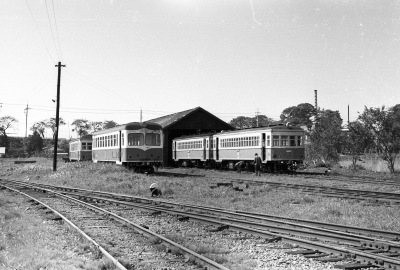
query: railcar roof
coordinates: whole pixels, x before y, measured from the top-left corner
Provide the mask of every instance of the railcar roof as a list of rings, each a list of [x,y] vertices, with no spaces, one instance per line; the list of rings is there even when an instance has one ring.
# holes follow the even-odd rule
[[[227,134],[231,134],[244,133],[256,131],[265,131],[269,130],[274,131],[304,131],[302,128],[282,125],[277,125],[275,126],[270,126],[255,128],[244,129],[231,131],[224,131],[217,133],[207,133],[195,135],[187,135],[175,138],[176,140],[185,139],[198,138],[216,135]]]
[[[144,128],[152,130],[161,130],[161,125],[151,122],[141,122],[143,123],[137,122],[132,122],[130,123],[129,123],[108,129],[97,131],[92,133],[92,135],[98,135],[112,132],[116,131],[125,130],[138,130]]]
[[[173,140],[183,139],[198,138],[208,137],[211,136],[215,135],[215,133],[206,133],[202,134],[190,135],[186,135],[179,137],[178,137]]]
[[[243,129],[231,131],[223,131],[219,133],[218,133],[215,135],[228,134],[245,133],[249,132],[260,131],[304,131],[302,128],[298,127],[289,126],[281,125],[277,125],[275,126],[270,126],[254,128],[247,129]]]

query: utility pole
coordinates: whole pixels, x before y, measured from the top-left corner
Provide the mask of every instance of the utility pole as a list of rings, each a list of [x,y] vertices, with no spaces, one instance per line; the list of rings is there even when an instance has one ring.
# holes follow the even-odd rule
[[[258,118],[259,114],[259,108],[257,108],[256,117],[256,126],[259,127],[259,116]]]
[[[28,110],[31,108],[28,107],[28,103],[25,109],[24,108],[24,112],[26,115],[26,127],[25,138],[27,138],[27,124],[28,114]]]
[[[57,96],[56,115],[56,122],[54,144],[53,166],[53,171],[56,171],[57,169],[57,151],[58,141],[59,121],[59,117],[60,97],[60,89],[61,71],[61,67],[65,67],[65,65],[61,65],[61,62],[57,62],[59,63],[54,67],[58,67],[58,71],[57,90]]]

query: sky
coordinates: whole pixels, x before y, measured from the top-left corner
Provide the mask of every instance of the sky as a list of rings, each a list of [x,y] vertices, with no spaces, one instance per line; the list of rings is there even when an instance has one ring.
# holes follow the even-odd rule
[[[1,0],[0,8],[0,117],[10,115],[19,121],[14,130],[10,130],[10,136],[26,136],[26,108],[28,103],[28,135],[32,133],[29,129],[35,122],[55,117],[57,89],[57,62],[67,66],[61,69],[60,117],[68,124],[60,127],[59,138],[77,137],[71,124],[76,118],[94,121],[112,120],[120,124],[140,120],[140,110],[144,121],[199,106],[227,122],[238,116],[254,116],[257,112],[277,120],[285,108],[303,103],[315,104],[314,90],[318,90],[318,106],[322,109],[338,110],[346,123],[348,106],[350,110],[350,121],[354,121],[365,107],[389,107],[400,103],[400,92],[397,88],[400,83],[400,5],[399,1],[344,0],[340,1],[312,0],[125,0]]]

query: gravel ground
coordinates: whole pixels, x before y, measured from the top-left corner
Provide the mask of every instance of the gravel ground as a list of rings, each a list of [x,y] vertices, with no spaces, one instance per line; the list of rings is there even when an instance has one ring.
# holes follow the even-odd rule
[[[176,216],[164,214],[159,214],[155,215],[150,212],[146,212],[134,210],[125,210],[120,206],[112,206],[102,205],[112,211],[126,218],[149,227],[149,229],[181,244],[186,247],[190,248],[203,255],[218,262],[231,269],[300,269],[304,270],[327,269],[333,269],[334,263],[324,263],[297,255],[290,255],[285,253],[296,249],[289,245],[279,242],[275,242],[269,243],[268,240],[242,233],[230,230],[215,231],[216,227],[210,225],[189,221],[179,221]]]

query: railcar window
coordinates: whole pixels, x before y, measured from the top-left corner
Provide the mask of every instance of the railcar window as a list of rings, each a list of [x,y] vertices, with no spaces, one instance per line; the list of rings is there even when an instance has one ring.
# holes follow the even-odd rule
[[[281,146],[288,146],[288,136],[281,136]]]
[[[86,147],[86,143],[82,142],[81,146],[81,150],[87,150]]]
[[[265,145],[270,146],[270,137],[268,134],[266,140],[267,144]]]
[[[209,149],[209,140],[207,138],[206,143],[206,149]]]
[[[124,133],[121,134],[122,139],[121,146],[124,146]]]
[[[128,136],[128,145],[131,146],[142,146],[144,143],[144,134],[140,133],[129,133]]]
[[[297,137],[293,136],[288,137],[290,138],[290,146],[296,146],[296,138]]]
[[[160,139],[160,134],[154,133],[146,133],[145,138],[146,145],[153,146],[160,146],[161,142]]]
[[[87,150],[92,150],[92,143],[87,143]]]
[[[298,136],[298,144],[296,145],[300,146],[303,145],[302,138],[302,136]]]
[[[275,135],[273,135],[272,138],[273,145],[271,146],[279,146],[279,136]]]

